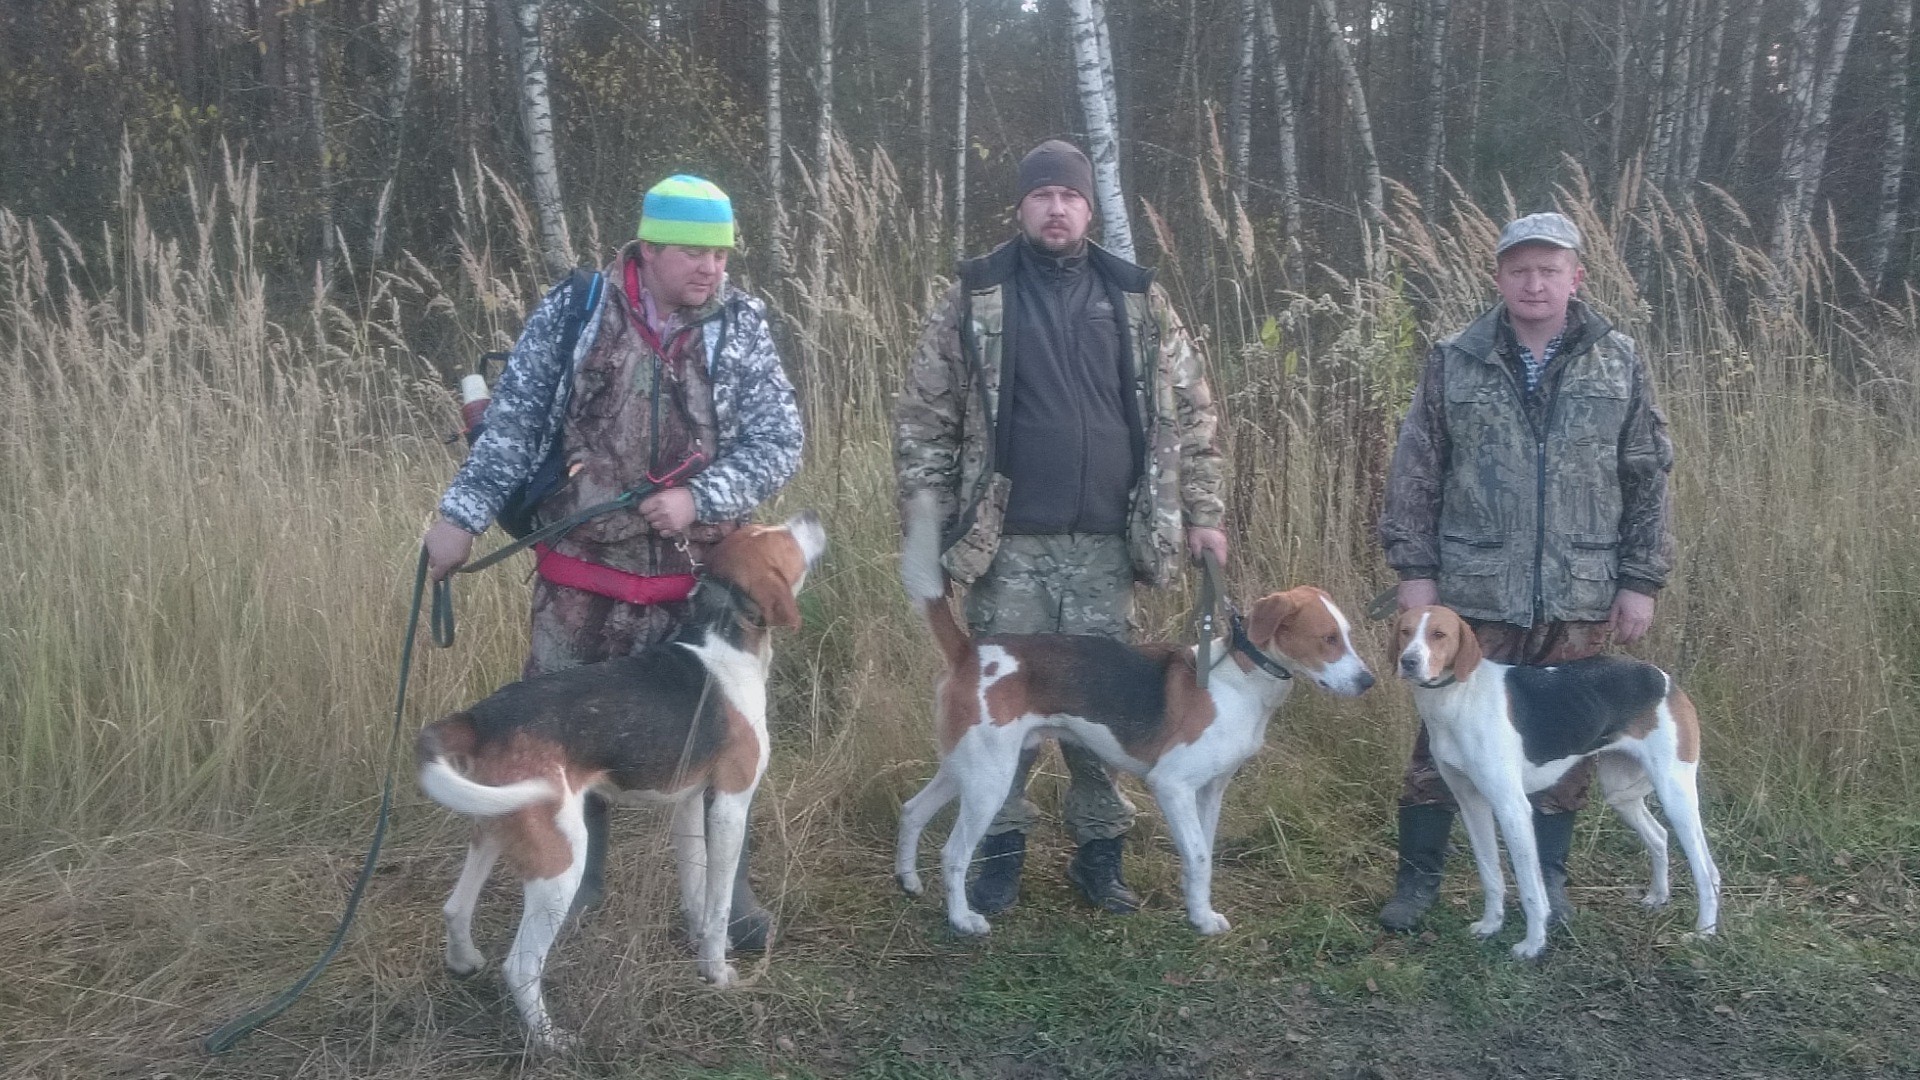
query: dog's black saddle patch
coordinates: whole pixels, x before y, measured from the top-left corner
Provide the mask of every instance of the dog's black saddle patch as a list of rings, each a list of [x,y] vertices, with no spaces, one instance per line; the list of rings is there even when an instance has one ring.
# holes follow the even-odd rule
[[[1514,723],[1520,734],[1526,759],[1536,764],[1592,753],[1618,740],[1635,720],[1652,712],[1667,693],[1667,681],[1660,669],[1643,661],[1617,656],[1597,656],[1549,666],[1516,666],[1507,671],[1506,684]]]

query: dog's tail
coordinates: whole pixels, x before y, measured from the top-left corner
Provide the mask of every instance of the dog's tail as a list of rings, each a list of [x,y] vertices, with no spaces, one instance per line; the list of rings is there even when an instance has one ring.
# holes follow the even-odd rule
[[[939,560],[939,526],[937,506],[932,491],[922,490],[911,497],[905,512],[904,535],[901,559],[901,580],[910,598],[921,611],[949,667],[958,667],[971,654],[972,644],[969,634],[954,616],[948,596],[949,582]]]
[[[419,783],[424,793],[435,802],[456,813],[479,817],[493,817],[513,812],[538,803],[557,800],[561,794],[550,781],[537,777],[497,786],[476,782],[455,768],[450,757],[471,755],[476,743],[471,714],[457,712],[423,729],[416,742],[416,756],[419,763]]]

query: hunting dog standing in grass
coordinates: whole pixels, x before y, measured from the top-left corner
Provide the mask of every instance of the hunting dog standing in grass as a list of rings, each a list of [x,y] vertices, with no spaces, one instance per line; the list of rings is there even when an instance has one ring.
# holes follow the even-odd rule
[[[1459,805],[1483,887],[1485,908],[1471,930],[1482,939],[1499,932],[1504,922],[1504,886],[1495,829],[1504,836],[1527,924],[1526,936],[1511,950],[1519,959],[1538,957],[1545,945],[1549,915],[1528,794],[1550,786],[1579,761],[1593,756],[1608,801],[1641,838],[1651,858],[1651,880],[1642,904],[1662,906],[1670,896],[1666,832],[1646,806],[1645,796],[1656,793],[1687,857],[1698,893],[1697,932],[1710,935],[1717,925],[1719,880],[1701,821],[1697,785],[1700,739],[1696,710],[1687,695],[1657,666],[1630,658],[1604,655],[1537,668],[1486,661],[1473,630],[1450,607],[1426,606],[1403,611],[1396,622],[1400,674],[1412,683],[1416,705],[1428,731],[1433,758]]]
[[[751,801],[768,761],[767,690],[772,628],[800,626],[797,592],[825,547],[825,533],[813,514],[803,513],[778,526],[747,526],[722,540],[691,599],[692,613],[674,638],[640,653],[524,679],[423,729],[417,741],[420,784],[428,796],[450,810],[479,819],[465,867],[445,907],[448,969],[457,976],[471,976],[486,963],[470,936],[474,904],[494,862],[504,853],[524,882],[524,915],[502,972],[534,1043],[550,1049],[567,1041],[546,1012],[541,985],[544,962],[574,899],[587,849],[582,803],[589,790],[622,800],[672,802],[682,908],[702,978],[724,988],[737,978],[725,955],[733,883]]]
[[[1223,934],[1230,925],[1211,905],[1212,854],[1225,786],[1240,766],[1261,748],[1269,718],[1300,676],[1337,695],[1358,695],[1374,684],[1372,673],[1353,648],[1348,620],[1323,591],[1306,585],[1256,601],[1243,630],[1239,622],[1204,690],[1198,686],[1193,648],[1171,644],[1134,646],[1091,635],[1042,634],[970,636],[954,616],[938,556],[938,525],[930,495],[922,493],[909,505],[902,559],[902,583],[928,622],[946,665],[935,694],[941,763],[935,777],[903,807],[896,848],[896,879],[910,896],[924,891],[916,866],[919,837],[932,816],[957,796],[961,806],[941,856],[949,922],[961,934],[987,934],[990,924],[968,904],[965,875],[973,854],[1014,779],[1022,749],[1050,736],[1076,741],[1108,764],[1142,777],[1160,806],[1179,854],[1188,918],[1202,935]]]

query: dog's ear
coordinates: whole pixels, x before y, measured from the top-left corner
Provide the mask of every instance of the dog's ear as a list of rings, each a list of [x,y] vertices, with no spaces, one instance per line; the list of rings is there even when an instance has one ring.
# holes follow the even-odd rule
[[[761,608],[762,616],[767,626],[791,629],[797,629],[803,624],[796,598],[789,583],[784,581],[778,573],[768,572],[759,578],[753,591],[754,598]]]
[[[1265,648],[1277,634],[1280,626],[1298,610],[1298,604],[1286,593],[1272,593],[1254,603],[1248,622],[1248,637],[1257,646]]]
[[[1457,642],[1452,669],[1454,677],[1457,681],[1467,681],[1484,658],[1484,652],[1473,629],[1466,621],[1455,614],[1452,622],[1457,631]]]

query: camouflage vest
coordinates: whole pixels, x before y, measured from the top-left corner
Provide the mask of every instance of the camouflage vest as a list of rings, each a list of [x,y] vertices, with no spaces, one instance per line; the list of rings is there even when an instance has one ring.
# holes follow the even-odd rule
[[[1170,383],[1162,374],[1160,322],[1153,315],[1149,291],[1120,290],[1125,315],[1125,347],[1130,351],[1135,383],[1135,396],[1149,457],[1130,497],[1127,541],[1136,579],[1151,584],[1164,584],[1177,572],[1184,547],[1184,529],[1178,484],[1181,446],[1174,421],[1179,409]],[[943,564],[954,579],[969,584],[986,571],[998,549],[1010,482],[992,459],[993,434],[1001,405],[1001,379],[1005,340],[1005,279],[965,290],[959,330],[962,351],[970,372],[970,393],[978,394],[982,422],[967,424],[969,448],[980,452],[962,454],[959,492],[962,511],[953,534],[945,537]]]
[[[1518,383],[1496,345],[1497,307],[1444,345],[1445,424],[1450,447],[1441,495],[1439,597],[1470,618],[1529,626],[1538,618],[1553,621],[1597,621],[1607,619],[1618,581],[1622,493],[1619,477],[1619,444],[1633,396],[1633,343],[1590,312],[1576,353],[1556,358],[1541,391],[1549,395],[1543,428],[1529,420]]]

